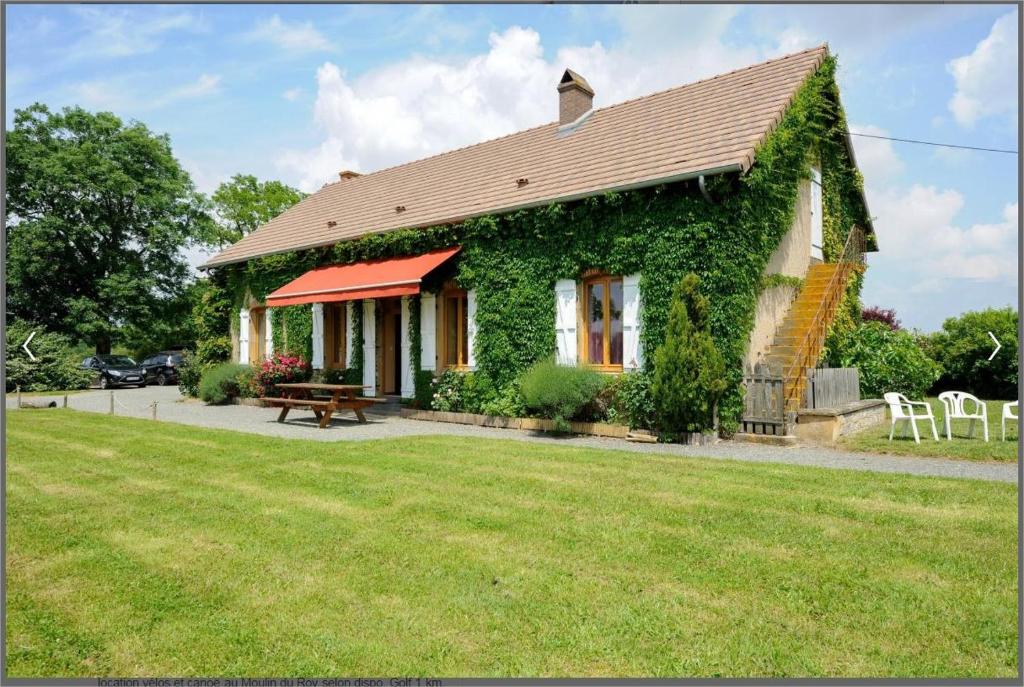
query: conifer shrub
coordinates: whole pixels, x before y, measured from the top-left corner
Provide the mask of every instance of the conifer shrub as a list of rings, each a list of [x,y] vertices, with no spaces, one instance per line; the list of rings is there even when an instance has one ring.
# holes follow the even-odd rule
[[[708,318],[709,303],[707,298],[699,292],[699,279],[696,274],[689,273],[677,284],[672,298],[664,342],[656,349],[654,360],[654,372],[651,389],[658,429],[670,438],[685,432],[705,431],[714,427],[717,402],[727,387],[725,363],[710,334]]]

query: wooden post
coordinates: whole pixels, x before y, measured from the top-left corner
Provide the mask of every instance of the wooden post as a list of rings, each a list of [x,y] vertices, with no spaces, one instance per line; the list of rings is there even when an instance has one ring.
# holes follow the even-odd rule
[[[64,394],[63,397],[63,402],[62,407],[67,409],[68,405],[68,394]]]
[[[156,421],[157,417],[157,402],[155,401],[151,404],[152,412],[152,420]]]
[[[21,409],[22,405],[22,399],[20,386],[19,384],[16,388],[17,396],[17,408]]]
[[[109,413],[110,415],[114,415],[114,392],[112,391],[110,392],[109,407]]]

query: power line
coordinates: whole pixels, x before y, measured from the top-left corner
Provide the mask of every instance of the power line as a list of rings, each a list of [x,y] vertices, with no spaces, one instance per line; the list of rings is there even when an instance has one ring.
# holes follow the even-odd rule
[[[848,131],[849,135],[865,137],[901,142],[943,147],[978,151],[1011,154],[1019,154],[1016,150],[1003,149],[979,147],[926,141],[920,140],[890,137],[856,132]]]

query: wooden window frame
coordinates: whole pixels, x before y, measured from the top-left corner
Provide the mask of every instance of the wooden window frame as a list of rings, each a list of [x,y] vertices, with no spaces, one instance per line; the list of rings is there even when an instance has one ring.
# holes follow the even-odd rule
[[[332,302],[324,304],[324,369],[347,369],[348,365],[347,336],[347,329],[349,325],[347,318],[347,302]],[[340,315],[341,327],[337,333],[341,341],[335,341],[335,318]],[[340,350],[340,361],[336,362],[331,359],[335,350]]]
[[[612,282],[623,283],[623,277],[619,276],[591,272],[586,275],[582,281],[582,294],[578,300],[581,308],[581,331],[583,332],[580,359],[585,366],[593,368],[603,372],[618,373],[623,371],[623,364],[601,363],[594,363],[590,361],[590,286],[596,284],[602,284],[604,288],[603,311],[603,360],[607,361],[611,359],[611,329],[610,325],[611,287]],[[623,359],[626,354],[623,350]]]
[[[467,371],[471,369],[468,363],[468,332],[464,324],[468,315],[468,290],[448,285],[441,291],[441,317],[439,326],[441,347],[439,357],[439,370],[450,369],[461,371]],[[456,364],[448,364],[448,311],[450,298],[456,298]]]

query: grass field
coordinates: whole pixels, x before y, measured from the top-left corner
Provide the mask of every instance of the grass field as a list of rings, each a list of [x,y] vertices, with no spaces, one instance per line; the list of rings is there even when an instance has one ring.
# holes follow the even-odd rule
[[[354,444],[294,441],[61,410],[8,413],[7,668],[9,676],[258,674],[548,676],[1013,676],[1017,659],[1016,485],[649,455],[505,441],[436,437]]]
[[[911,433],[907,438],[901,437],[905,423],[898,424],[893,440],[889,442],[890,420],[886,410],[886,422],[847,437],[840,441],[841,447],[855,450],[902,455],[955,458],[969,460],[1011,462],[1017,460],[1018,422],[1007,420],[1006,442],[1001,440],[1001,414],[1004,401],[987,401],[990,442],[984,442],[980,421],[976,425],[973,438],[968,438],[969,420],[954,420],[952,427],[952,441],[946,440],[942,422],[944,416],[942,404],[937,398],[929,398],[940,440],[936,442],[931,433],[931,425],[926,422],[917,422],[922,443],[916,444]]]
[[[74,395],[82,393],[90,389],[74,389],[72,390],[40,391],[21,391],[22,398],[43,397],[48,396],[59,397],[65,395]],[[9,399],[13,399],[17,397],[17,391],[9,391],[4,395]]]

